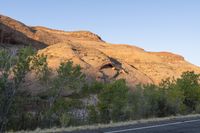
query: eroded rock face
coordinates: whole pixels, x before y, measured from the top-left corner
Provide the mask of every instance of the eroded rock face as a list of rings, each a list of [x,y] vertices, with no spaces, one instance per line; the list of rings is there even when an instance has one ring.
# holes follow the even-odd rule
[[[160,80],[170,77],[174,77],[176,78],[180,76],[182,72],[187,71],[195,71],[196,73],[200,73],[200,68],[185,61],[182,56],[167,52],[148,52],[141,48],[132,45],[112,44],[104,42],[99,36],[90,32],[86,31],[68,32],[50,29],[42,27],[29,27],[17,21],[10,18],[4,16],[0,16],[0,21],[1,43],[4,43],[9,40],[9,47],[12,47],[12,44],[18,44],[18,43],[26,45],[27,43],[39,48],[38,54],[44,54],[48,56],[48,65],[54,70],[58,67],[61,62],[70,60],[79,65],[83,68],[83,72],[87,75],[88,81],[95,79],[103,82],[107,82],[121,78],[126,79],[128,85],[133,87],[137,84],[142,83],[144,84],[151,83],[159,84]],[[40,88],[38,87],[31,87],[34,88]],[[5,38],[11,38],[8,40]]]
[[[85,40],[98,41],[102,41],[100,37],[97,35],[88,31],[84,31],[68,32],[57,30],[53,30],[48,28],[37,26],[39,27],[30,27],[20,22],[6,16],[0,15],[0,43],[9,44],[18,44],[31,45],[36,48],[39,49],[46,47],[49,45],[50,45],[67,41],[72,40]]]
[[[159,53],[147,52],[140,48],[134,46],[124,45],[109,44],[104,42],[88,41],[84,41],[74,40],[76,41],[71,41],[63,43],[55,44],[44,49],[39,51],[38,53],[47,55],[49,64],[53,68],[57,68],[59,63],[63,61],[72,60],[76,64],[80,64],[86,74],[93,79],[96,79],[105,82],[122,78],[125,79],[130,86],[134,86],[139,83],[145,83],[143,84],[152,83],[158,84],[161,80],[169,77],[173,77],[177,78],[185,71],[195,71],[200,74],[200,68],[191,64],[184,60],[182,56],[170,53],[163,52]]]
[[[83,45],[77,42],[69,42],[56,44],[48,47],[45,49],[39,51],[38,53],[40,54],[44,54],[48,56],[48,62],[50,67],[54,69],[58,68],[59,64],[64,61],[71,60],[76,64],[80,64],[89,79],[95,79],[104,82],[108,82],[112,80],[120,79],[122,78],[127,79],[127,82],[134,85],[140,83],[138,82],[145,83],[152,83],[152,81],[149,77],[138,70],[129,64],[125,62],[122,60],[115,58],[104,53],[103,50],[98,49],[98,47],[102,45],[104,46],[109,45],[105,43],[93,42],[95,45],[93,46],[91,45]],[[99,44],[95,44],[96,43],[100,43]]]

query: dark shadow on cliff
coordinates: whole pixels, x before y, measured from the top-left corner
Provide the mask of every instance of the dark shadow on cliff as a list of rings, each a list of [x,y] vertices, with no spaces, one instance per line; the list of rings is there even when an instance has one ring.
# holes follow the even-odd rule
[[[5,25],[5,24],[0,23],[0,44],[11,44],[20,45],[29,46],[29,45],[37,49],[41,49],[47,47],[47,44],[44,43],[37,40],[35,40],[29,37],[23,33],[14,29],[10,27]]]

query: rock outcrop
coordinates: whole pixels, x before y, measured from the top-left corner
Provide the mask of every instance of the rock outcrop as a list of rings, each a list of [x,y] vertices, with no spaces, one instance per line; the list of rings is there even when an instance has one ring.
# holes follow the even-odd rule
[[[88,31],[84,31],[68,32],[58,30],[54,30],[47,28],[39,26],[37,27],[30,27],[20,22],[6,16],[0,15],[0,43],[9,44],[31,45],[36,48],[39,49],[46,47],[49,45],[53,45],[54,44],[63,42],[71,40],[82,40],[99,41],[101,42],[102,41],[100,37],[95,34]]]
[[[122,78],[126,79],[127,83],[132,86],[134,86],[139,83],[153,83],[158,84],[161,80],[169,77],[173,77],[177,78],[185,71],[194,71],[200,74],[200,68],[191,64],[185,60],[182,56],[171,53],[163,52],[147,52],[142,49],[133,46],[125,45],[109,44],[104,42],[86,41],[79,41],[70,41],[68,42],[55,44],[39,51],[40,54],[44,54],[48,56],[48,61],[49,65],[53,68],[57,68],[59,63],[63,61],[72,60],[76,64],[80,64],[86,74],[93,79],[101,80],[105,82],[108,81]]]
[[[58,65],[63,61],[72,60],[76,64],[80,64],[83,69],[83,71],[87,76],[89,80],[96,79],[101,81],[106,82],[122,78],[127,80],[128,85],[133,87],[139,83],[147,84],[148,83],[152,83],[159,84],[160,81],[168,77],[174,77],[176,78],[180,76],[182,72],[187,71],[195,71],[196,73],[200,73],[200,68],[187,62],[182,56],[167,52],[149,52],[137,47],[132,45],[118,44],[112,44],[104,42],[99,36],[90,32],[86,31],[68,32],[57,30],[50,29],[43,27],[31,27],[27,26],[22,23],[5,16],[0,16],[0,26],[1,38],[0,36],[1,43],[9,43],[10,48],[14,44],[23,44],[25,45],[30,44],[39,49],[38,54],[44,54],[48,56],[48,63],[51,68],[54,69],[58,68]]]

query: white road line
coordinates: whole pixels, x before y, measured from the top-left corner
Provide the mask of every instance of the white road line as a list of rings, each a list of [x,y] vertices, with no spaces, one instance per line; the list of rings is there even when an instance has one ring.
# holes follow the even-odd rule
[[[147,129],[160,127],[169,126],[182,124],[186,123],[199,122],[200,120],[200,119],[196,119],[198,120],[192,120],[181,122],[177,122],[164,124],[151,126],[143,127],[136,128],[132,128],[120,130],[111,131],[103,132],[106,133],[118,133],[130,131],[134,131],[138,130]]]

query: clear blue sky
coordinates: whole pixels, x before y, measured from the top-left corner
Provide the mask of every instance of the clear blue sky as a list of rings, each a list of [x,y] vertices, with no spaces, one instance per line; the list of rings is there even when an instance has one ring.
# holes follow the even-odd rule
[[[12,17],[29,25],[40,25],[58,29],[62,29],[67,31],[80,30],[89,30],[101,36],[107,42],[117,43],[132,44],[143,48],[149,51],[169,51],[183,55],[186,59],[192,63],[200,66],[200,0],[0,0],[0,13]]]

